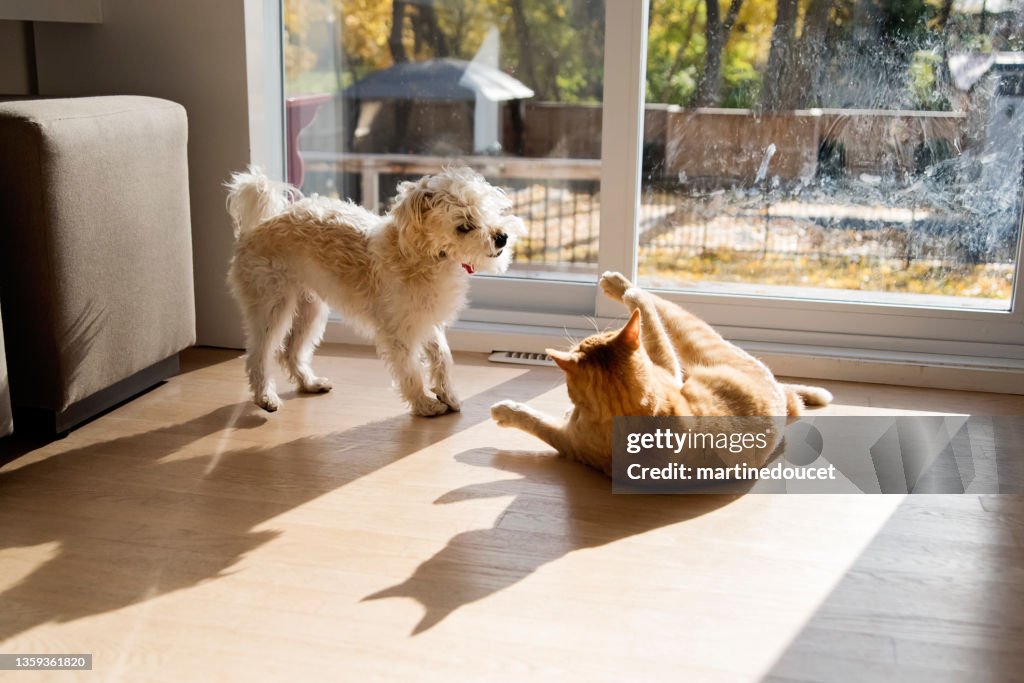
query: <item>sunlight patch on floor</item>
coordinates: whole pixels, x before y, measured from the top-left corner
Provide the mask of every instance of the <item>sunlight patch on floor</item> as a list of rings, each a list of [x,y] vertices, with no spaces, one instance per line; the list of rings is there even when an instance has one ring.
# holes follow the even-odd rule
[[[11,587],[16,585],[40,567],[59,555],[61,543],[56,541],[27,546],[13,546],[0,548],[0,592],[5,591]]]

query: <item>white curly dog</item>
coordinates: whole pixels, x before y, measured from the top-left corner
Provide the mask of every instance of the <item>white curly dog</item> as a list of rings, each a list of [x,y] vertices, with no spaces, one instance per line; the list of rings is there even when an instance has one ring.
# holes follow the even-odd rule
[[[524,231],[522,221],[510,213],[512,203],[505,193],[468,168],[450,169],[414,182],[402,182],[390,211],[382,217],[349,202],[316,196],[304,197],[295,187],[269,180],[257,167],[234,175],[229,183],[228,210],[235,224],[236,245],[228,279],[243,314],[247,337],[247,371],[255,402],[267,411],[277,411],[281,402],[267,368],[275,352],[301,392],[329,392],[330,380],[316,376],[309,364],[325,330],[330,305],[375,341],[379,355],[387,362],[398,389],[415,415],[430,416],[460,409],[451,381],[452,356],[444,332],[465,305],[469,276],[476,272],[503,273],[510,263],[512,243]],[[423,360],[427,366],[429,385],[424,384]]]

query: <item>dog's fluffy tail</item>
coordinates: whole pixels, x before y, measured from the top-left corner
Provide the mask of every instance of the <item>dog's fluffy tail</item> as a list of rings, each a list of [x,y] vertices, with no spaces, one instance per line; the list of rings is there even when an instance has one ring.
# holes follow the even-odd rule
[[[787,401],[787,415],[794,417],[801,415],[803,407],[819,407],[828,405],[833,399],[832,394],[824,388],[806,385],[792,384],[783,384]]]
[[[303,196],[300,190],[286,183],[270,180],[258,166],[250,166],[246,172],[235,173],[226,185],[229,191],[227,199],[227,209],[234,223],[234,233],[236,240],[241,233],[254,227],[280,213],[292,202]]]

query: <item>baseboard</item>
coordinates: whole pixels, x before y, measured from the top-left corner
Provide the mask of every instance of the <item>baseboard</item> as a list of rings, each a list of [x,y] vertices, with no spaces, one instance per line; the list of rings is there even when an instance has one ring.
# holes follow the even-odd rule
[[[763,360],[780,376],[869,383],[1024,395],[1024,361],[1019,360],[906,352],[902,353],[832,347],[794,346],[780,343],[750,342],[735,340],[737,344]],[[496,350],[542,353],[546,348],[567,348],[571,339],[581,339],[595,330],[587,330],[458,321],[449,331],[448,337],[452,350],[489,353]],[[332,343],[365,344],[370,343],[340,320],[330,320],[324,340]]]
[[[834,380],[915,387],[1011,394],[1024,394],[1024,368],[1008,365],[993,364],[993,359],[915,354],[885,354],[877,351],[868,354],[854,349],[808,348],[797,351],[779,349],[777,345],[752,344],[740,345],[762,360],[779,376]]]

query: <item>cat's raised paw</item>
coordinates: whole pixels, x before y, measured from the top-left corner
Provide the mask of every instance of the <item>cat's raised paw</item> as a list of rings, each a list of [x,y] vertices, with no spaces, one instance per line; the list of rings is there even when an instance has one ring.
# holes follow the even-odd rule
[[[509,400],[505,400],[491,406],[491,415],[493,420],[500,426],[504,427],[516,425],[519,417],[524,411],[525,406],[517,402]]]
[[[620,273],[611,271],[606,271],[600,278],[599,283],[602,289],[609,298],[617,301],[621,301],[624,294],[633,285],[625,276]]]

